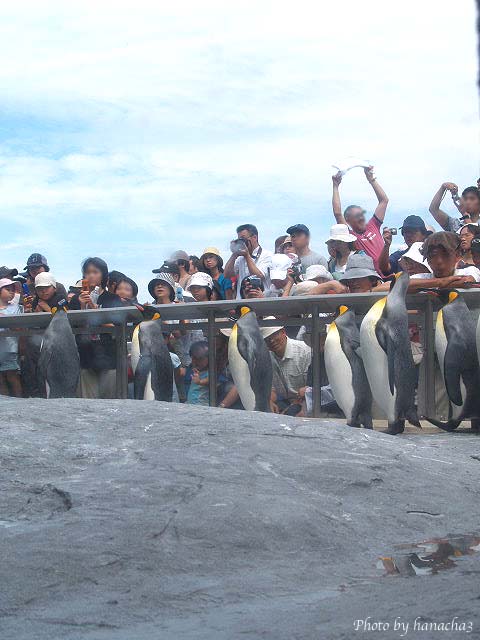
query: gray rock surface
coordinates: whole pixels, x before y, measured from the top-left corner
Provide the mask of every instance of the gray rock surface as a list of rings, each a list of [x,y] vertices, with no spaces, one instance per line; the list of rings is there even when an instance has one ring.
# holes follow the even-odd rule
[[[408,435],[395,438],[379,433],[356,430],[327,421],[133,401],[38,400],[2,399],[0,526],[0,636],[2,640],[103,639],[111,640],[251,638],[400,638],[400,631],[353,631],[355,619],[394,623],[396,617],[411,624],[406,638],[465,637],[465,633],[415,631],[412,627],[417,615],[438,623],[457,618],[473,624],[472,638],[480,634],[478,577],[480,553],[455,558],[451,568],[423,576],[388,575],[376,565],[380,556],[402,555],[395,545],[415,543],[438,536],[471,534],[479,531],[480,438],[466,434]]]

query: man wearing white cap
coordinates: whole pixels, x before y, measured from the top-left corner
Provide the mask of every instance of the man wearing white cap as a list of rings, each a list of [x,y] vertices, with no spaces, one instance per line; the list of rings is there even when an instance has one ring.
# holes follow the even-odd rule
[[[271,353],[273,368],[273,380],[274,402],[280,412],[290,415],[297,415],[302,409],[303,391],[307,384],[307,375],[311,360],[311,349],[303,342],[296,340],[287,337],[284,327],[263,327],[262,332],[267,346]]]
[[[334,224],[330,230],[330,236],[326,242],[329,253],[331,257],[328,263],[328,269],[335,279],[339,280],[341,276],[345,271],[348,257],[356,251],[355,245],[356,237],[351,233],[346,224]]]

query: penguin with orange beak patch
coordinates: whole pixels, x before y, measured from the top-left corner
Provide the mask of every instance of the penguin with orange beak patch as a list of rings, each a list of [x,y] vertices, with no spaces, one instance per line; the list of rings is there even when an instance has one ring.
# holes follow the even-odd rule
[[[388,418],[388,428],[385,432],[394,435],[404,432],[405,420],[420,428],[415,402],[416,372],[412,354],[408,328],[408,316],[405,299],[409,283],[409,276],[406,271],[395,275],[395,280],[388,296],[375,303],[363,319],[360,330],[360,342],[363,361],[373,397]]]
[[[462,421],[468,418],[480,418],[480,377],[477,351],[476,328],[475,321],[464,300],[455,290],[448,293],[448,301],[437,314],[435,337],[435,347],[445,385],[450,402],[450,413],[448,422],[443,422],[432,418],[426,417],[429,422],[446,431],[454,431]]]
[[[154,400],[171,402],[173,391],[173,364],[164,337],[159,314],[155,307],[146,306],[141,309],[145,319],[135,328],[132,339],[132,347],[131,360],[134,373],[134,399],[139,400]]]
[[[325,365],[328,379],[336,401],[345,415],[349,426],[372,429],[372,396],[362,359],[360,355],[360,334],[354,311],[343,305],[338,308],[336,318],[330,325],[328,330],[324,348]]]
[[[271,357],[259,327],[256,315],[248,306],[242,306],[239,310],[240,316],[233,327],[229,340],[228,352],[229,366],[234,382],[245,410],[255,411],[270,412],[270,401],[272,388],[273,370]]]

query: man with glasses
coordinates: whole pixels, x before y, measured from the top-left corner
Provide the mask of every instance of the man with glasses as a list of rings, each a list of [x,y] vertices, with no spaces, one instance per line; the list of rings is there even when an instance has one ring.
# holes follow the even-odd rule
[[[342,214],[341,204],[339,192],[339,187],[343,176],[340,172],[332,177],[333,185],[333,192],[332,203],[333,211],[337,224],[346,224],[350,227],[352,234],[356,236],[356,246],[357,250],[362,250],[374,260],[375,269],[379,270],[379,259],[384,247],[384,241],[380,229],[384,221],[386,210],[388,203],[388,198],[384,191],[377,181],[372,166],[364,169],[365,175],[367,180],[372,187],[375,194],[378,200],[378,204],[372,217],[367,222],[365,216],[366,212],[362,207],[355,205],[349,205]]]
[[[244,224],[237,227],[237,240],[232,241],[231,245],[232,249],[232,254],[224,268],[224,274],[226,278],[236,278],[237,282],[237,292],[236,297],[241,299],[241,285],[244,279],[248,276],[256,276],[262,280],[265,291],[270,288],[270,279],[269,272],[272,265],[272,253],[259,245],[258,238],[258,229],[252,224]]]

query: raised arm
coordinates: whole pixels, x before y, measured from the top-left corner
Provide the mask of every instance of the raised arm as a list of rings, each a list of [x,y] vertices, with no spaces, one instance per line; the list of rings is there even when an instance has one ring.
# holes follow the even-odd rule
[[[375,210],[374,215],[382,222],[384,221],[386,210],[389,200],[386,194],[382,188],[379,184],[374,174],[374,167],[372,166],[364,169],[366,177],[368,181],[372,187],[376,196],[378,200],[378,204]]]
[[[385,275],[389,275],[392,271],[391,264],[389,258],[389,254],[392,241],[392,234],[390,229],[384,228],[383,233],[384,247],[383,247],[378,260],[378,265],[381,272]]]
[[[346,224],[346,222],[342,212],[340,196],[339,191],[339,186],[343,177],[340,171],[336,175],[332,176],[333,190],[332,201],[332,205],[333,213],[335,217],[337,224]]]
[[[449,230],[448,223],[449,225],[449,216],[445,212],[440,209],[440,205],[447,191],[449,191],[453,194],[458,193],[458,186],[450,182],[444,182],[434,196],[430,205],[429,211],[441,227],[445,230]]]
[[[224,276],[231,279],[232,278],[236,275],[235,272],[235,261],[239,254],[237,253],[233,253],[228,260],[224,267]]]

